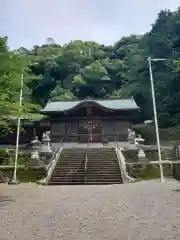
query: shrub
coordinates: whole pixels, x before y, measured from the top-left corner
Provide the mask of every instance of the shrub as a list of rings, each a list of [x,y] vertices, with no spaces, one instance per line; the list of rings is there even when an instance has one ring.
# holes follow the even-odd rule
[[[141,134],[145,139],[146,140],[145,143],[148,144],[152,144],[156,143],[156,136],[155,127],[152,125],[143,124],[139,124],[135,126],[135,130],[137,134]],[[160,140],[163,141],[176,141],[180,140],[180,125],[178,125],[176,126],[164,129],[159,129],[160,136]]]

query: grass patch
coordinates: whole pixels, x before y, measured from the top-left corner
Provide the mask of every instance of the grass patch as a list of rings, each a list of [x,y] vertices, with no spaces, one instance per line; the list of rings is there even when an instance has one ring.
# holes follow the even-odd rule
[[[134,149],[128,149],[123,151],[124,157],[125,155],[126,162],[133,163],[133,162],[137,162],[139,161],[138,156],[138,150]],[[158,153],[157,149],[145,149],[144,151],[146,156],[149,162],[150,161],[157,161],[158,159]],[[173,160],[174,158],[173,151],[170,149],[165,149],[161,151],[162,155],[162,160]]]
[[[23,167],[25,168],[18,168],[17,171],[17,179],[21,182],[35,182],[40,179],[44,178],[46,175],[46,169],[44,168],[29,168]],[[7,179],[12,179],[13,175],[13,168],[1,168],[0,170],[3,174],[3,176],[9,178]]]
[[[147,180],[160,178],[160,174],[159,165],[157,164],[150,164],[144,165],[140,164],[132,165],[134,164],[128,165],[127,163],[127,169],[129,176],[130,176],[137,179]],[[169,177],[173,177],[173,169],[171,164],[163,164],[163,168],[164,176],[168,178]]]

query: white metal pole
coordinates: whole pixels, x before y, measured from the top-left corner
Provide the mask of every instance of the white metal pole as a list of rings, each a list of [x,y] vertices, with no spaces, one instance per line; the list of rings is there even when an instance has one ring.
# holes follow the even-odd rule
[[[17,165],[18,161],[19,145],[19,138],[20,128],[20,124],[21,116],[19,115],[18,117],[17,124],[17,128],[16,143],[15,156],[14,169],[13,180],[14,182],[17,181]],[[21,78],[20,94],[19,101],[19,114],[20,114],[20,109],[22,105],[22,99],[23,83],[23,75],[22,73]]]
[[[149,56],[148,60],[149,66],[149,70],[151,86],[152,97],[153,105],[154,118],[155,124],[156,138],[157,142],[158,154],[159,159],[160,175],[160,179],[162,183],[164,180],[163,168],[162,163],[161,150],[160,143],[159,132],[157,116],[156,103],[155,98],[154,83],[152,69],[151,60],[152,60]]]

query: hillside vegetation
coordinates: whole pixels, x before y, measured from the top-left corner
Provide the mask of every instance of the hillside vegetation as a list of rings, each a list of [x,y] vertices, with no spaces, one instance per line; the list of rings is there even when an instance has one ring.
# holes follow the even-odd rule
[[[31,49],[22,48],[14,50],[10,50],[7,45],[7,37],[0,37],[0,66],[1,70],[0,77],[0,120],[6,126],[4,116],[17,116],[18,112],[18,97],[20,85],[20,79],[22,72],[24,76],[23,103],[21,114],[27,115],[29,112],[42,107],[51,99],[68,99],[101,98],[120,98],[133,96],[138,104],[141,108],[141,115],[142,119],[152,119],[152,104],[147,57],[149,56],[157,58],[167,58],[167,61],[153,62],[153,70],[155,81],[155,87],[158,115],[160,126],[164,128],[172,126],[180,123],[180,7],[175,13],[167,10],[160,12],[150,31],[143,35],[133,35],[122,38],[112,45],[108,46],[89,41],[72,41],[62,46],[53,42],[39,46],[35,46]]]

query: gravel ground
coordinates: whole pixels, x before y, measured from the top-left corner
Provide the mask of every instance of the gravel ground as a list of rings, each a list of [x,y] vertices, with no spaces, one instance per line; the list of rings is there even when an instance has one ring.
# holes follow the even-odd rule
[[[77,240],[141,240],[176,239],[180,240],[180,183],[173,181],[169,181],[161,184],[157,181],[145,181],[140,183],[118,185],[100,186],[39,186],[34,184],[30,184],[14,186],[0,185],[0,240],[9,240],[13,239],[22,240],[50,240],[54,239]]]

